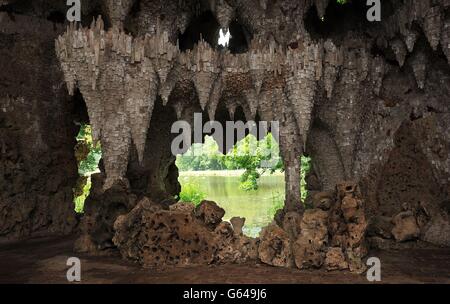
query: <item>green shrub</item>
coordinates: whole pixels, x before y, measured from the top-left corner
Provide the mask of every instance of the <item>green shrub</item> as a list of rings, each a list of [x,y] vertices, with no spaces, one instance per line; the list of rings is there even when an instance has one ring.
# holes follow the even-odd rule
[[[88,196],[90,192],[91,186],[91,181],[90,177],[88,177],[84,185],[83,187],[82,185],[82,193],[74,198],[75,207],[75,211],[78,213],[83,213],[84,209],[84,205],[85,201]]]
[[[90,192],[91,186],[91,181],[90,177],[93,173],[98,172],[98,165],[102,155],[100,142],[94,143],[92,136],[92,129],[90,125],[86,124],[82,124],[79,132],[76,138],[77,144],[75,147],[75,156],[77,160],[79,177],[76,185],[73,190],[75,207],[75,211],[78,213],[82,213],[84,209],[84,203]]]
[[[187,202],[192,203],[197,206],[198,205],[205,199],[206,195],[207,194],[202,191],[201,191],[199,186],[193,183],[187,183],[182,186],[182,188],[179,196],[181,202]]]

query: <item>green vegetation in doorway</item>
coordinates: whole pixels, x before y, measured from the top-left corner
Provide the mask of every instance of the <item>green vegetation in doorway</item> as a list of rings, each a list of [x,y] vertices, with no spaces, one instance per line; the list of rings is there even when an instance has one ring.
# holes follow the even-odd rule
[[[90,125],[82,124],[79,132],[76,138],[77,144],[75,147],[75,156],[77,161],[79,177],[76,185],[73,191],[74,195],[75,211],[78,213],[82,213],[84,209],[84,203],[90,192],[91,184],[91,174],[99,172],[98,165],[102,155],[101,152],[101,146],[99,142],[95,143],[92,138],[92,130]]]

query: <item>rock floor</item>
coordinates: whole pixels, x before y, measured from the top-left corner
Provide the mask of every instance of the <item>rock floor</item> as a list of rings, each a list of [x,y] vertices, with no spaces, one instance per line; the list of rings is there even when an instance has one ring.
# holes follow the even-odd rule
[[[0,243],[0,283],[67,283],[66,276],[67,269],[66,262],[69,257],[75,256],[81,258],[82,274],[82,283],[215,283],[253,283],[258,284],[277,283],[367,283],[365,275],[355,275],[344,272],[310,271],[272,267],[261,264],[207,266],[161,268],[155,269],[143,269],[137,265],[123,260],[119,256],[111,257],[95,257],[77,254],[72,249],[74,240],[73,236],[63,238],[47,238],[33,239],[16,243]],[[411,250],[373,252],[369,255],[380,258],[382,265],[382,283],[445,283],[450,284],[450,249],[415,249]]]

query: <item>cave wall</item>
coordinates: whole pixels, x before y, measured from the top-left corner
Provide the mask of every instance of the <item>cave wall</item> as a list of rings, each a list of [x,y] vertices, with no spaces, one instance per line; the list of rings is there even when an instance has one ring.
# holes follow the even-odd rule
[[[72,120],[74,108],[74,104],[68,95],[63,81],[63,77],[52,46],[55,38],[64,28],[49,21],[29,16],[13,16],[1,11],[0,16],[0,231],[0,237],[19,238],[32,235],[65,234],[71,233],[77,223],[73,208],[72,188],[77,180],[77,166],[73,151],[77,129]]]

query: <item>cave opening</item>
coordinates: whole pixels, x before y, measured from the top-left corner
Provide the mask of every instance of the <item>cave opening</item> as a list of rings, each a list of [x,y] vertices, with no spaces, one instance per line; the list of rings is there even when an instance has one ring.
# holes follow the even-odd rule
[[[74,149],[75,158],[77,163],[78,178],[73,189],[73,199],[75,206],[75,211],[78,213],[83,213],[84,209],[84,204],[90,193],[91,187],[91,176],[96,173],[100,173],[99,165],[102,155],[100,142],[95,142],[93,139],[92,130],[85,102],[78,88],[72,97],[74,122],[78,129],[78,131],[75,138],[76,142]]]
[[[332,37],[337,42],[344,38],[347,33],[351,31],[361,30],[373,24],[367,20],[366,16],[368,7],[365,1],[331,0],[329,3],[322,17],[320,15],[316,6],[314,4],[307,12],[304,19],[306,31],[307,30],[313,39],[318,39],[328,38]],[[383,16],[386,16],[383,10]]]
[[[257,237],[262,229],[271,223],[279,210],[284,208],[286,192],[284,162],[280,154],[278,137],[273,134],[270,126],[259,125],[260,121],[257,114],[254,120],[257,128],[252,130],[246,125],[245,131],[227,128],[227,124],[239,123],[246,124],[252,121],[241,106],[231,107],[224,102],[220,102],[216,112],[215,119],[223,128],[223,134],[215,129],[210,133],[204,133],[201,140],[193,143],[187,151],[177,155],[175,164],[178,172],[178,180],[181,186],[180,191],[176,198],[177,200],[198,205],[204,200],[214,201],[225,210],[224,220],[229,221],[234,217],[242,217],[246,219],[243,231],[247,236]],[[300,187],[302,194],[302,202],[306,200],[307,192],[306,176],[309,172],[310,162],[309,157],[299,156],[302,162]],[[202,120],[203,127],[208,122]],[[233,135],[233,140],[229,140],[229,135]]]
[[[178,38],[179,42],[180,50],[183,51],[192,50],[197,43],[202,39],[208,43],[211,47],[216,48],[218,45],[218,41],[220,26],[217,20],[211,11],[205,11],[192,19],[185,32],[180,34]]]
[[[234,19],[230,24],[228,30],[230,34],[229,44],[228,42],[227,49],[233,54],[239,54],[248,52],[250,42],[252,38],[251,34],[246,28],[246,27],[241,24],[238,19]]]
[[[206,135],[203,143],[194,143],[186,153],[177,156],[176,165],[179,172],[179,181],[182,187],[178,198],[182,202],[189,202],[197,205],[204,200],[212,200],[225,210],[224,220],[229,221],[234,217],[242,217],[246,219],[243,231],[247,236],[256,237],[263,228],[272,222],[276,212],[284,206],[285,184],[283,170],[283,163],[279,155],[278,144],[270,132],[260,140],[250,133],[235,144],[229,152],[221,153],[219,145],[212,136]],[[263,161],[273,149],[277,155],[272,155],[275,161],[272,167],[264,167]]]
[[[192,19],[185,32],[180,34],[178,38],[181,52],[182,51],[192,50],[197,43],[202,39],[208,43],[212,47],[216,49],[227,49],[233,54],[238,54],[248,52],[250,42],[252,38],[251,33],[236,19],[232,20],[228,28],[221,28],[217,20],[211,11],[206,11]]]

